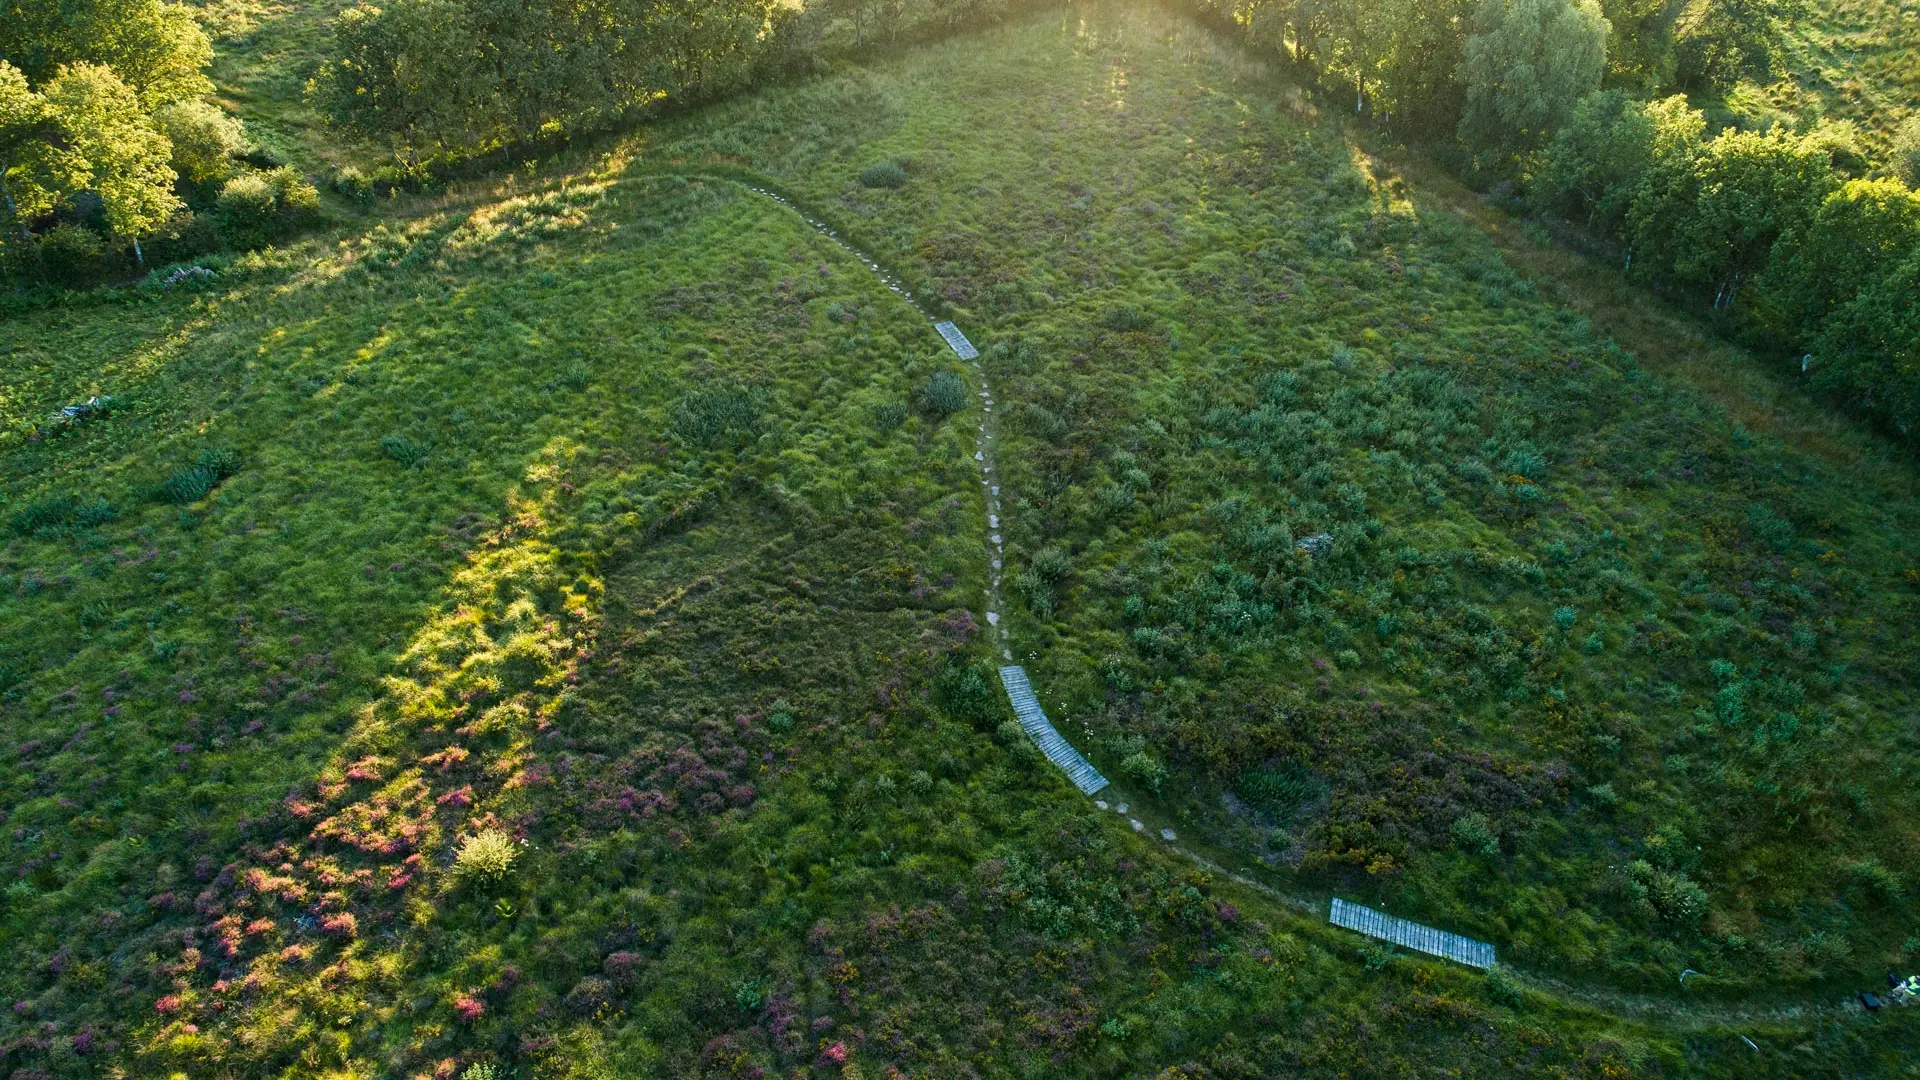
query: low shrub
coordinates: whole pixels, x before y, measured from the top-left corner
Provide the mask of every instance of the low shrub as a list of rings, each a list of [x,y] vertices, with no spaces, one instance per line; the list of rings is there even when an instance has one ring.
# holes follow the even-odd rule
[[[244,250],[263,247],[317,221],[319,210],[318,191],[291,166],[281,166],[264,172],[246,172],[232,178],[223,185],[215,201],[215,211],[222,237],[230,246]]]
[[[923,412],[938,419],[944,419],[966,408],[969,391],[966,382],[958,375],[950,371],[942,371],[932,376],[922,389],[919,398],[920,407]]]
[[[1058,547],[1050,546],[1042,549],[1033,556],[1031,563],[1031,569],[1040,579],[1050,584],[1057,584],[1066,577],[1071,567],[1070,555]]]
[[[467,880],[493,881],[503,878],[510,870],[518,855],[518,849],[510,836],[498,829],[490,829],[464,837],[455,853],[453,871],[456,878]]]
[[[383,454],[403,467],[411,469],[419,466],[430,456],[431,448],[411,441],[406,436],[396,433],[384,437],[380,440],[379,447]]]
[[[952,664],[943,669],[935,679],[935,699],[945,711],[956,718],[968,721],[978,728],[988,728],[1001,715],[994,690],[988,678],[986,664]]]
[[[212,103],[201,100],[189,100],[163,106],[153,113],[156,125],[172,144],[171,164],[181,180],[192,185],[206,185],[227,179],[236,167],[235,158],[247,148],[248,140],[241,123]]]
[[[93,230],[74,223],[61,223],[40,235],[37,244],[37,253],[44,272],[49,279],[59,284],[77,286],[90,284],[103,274],[103,258],[107,248],[105,240]]]
[[[8,517],[9,528],[18,535],[53,536],[74,528],[90,528],[111,520],[115,515],[114,508],[101,496],[86,500],[69,493],[59,493],[26,505]]]
[[[1021,572],[1014,577],[1014,588],[1021,595],[1031,612],[1038,618],[1050,618],[1054,613],[1056,605],[1056,596],[1049,582],[1039,574],[1030,569]]]
[[[1496,966],[1488,969],[1485,981],[1485,985],[1488,996],[1495,1003],[1511,1009],[1518,1009],[1524,1004],[1524,993],[1520,984],[1506,969]]]
[[[771,703],[767,715],[767,726],[772,732],[785,734],[795,727],[796,718],[793,708],[783,697]]]
[[[861,170],[858,176],[859,182],[868,188],[898,189],[906,184],[908,177],[906,170],[894,160],[882,160]]]
[[[1293,761],[1284,761],[1272,766],[1264,766],[1244,771],[1236,777],[1231,786],[1234,793],[1258,812],[1275,821],[1284,821],[1302,806],[1318,797],[1322,784],[1303,766]]]
[[[1499,854],[1499,839],[1492,823],[1484,814],[1471,811],[1462,815],[1453,822],[1450,831],[1455,847],[1471,854],[1491,856]]]
[[[1157,795],[1168,776],[1168,770],[1164,763],[1145,751],[1141,750],[1128,755],[1121,761],[1120,770],[1123,775],[1144,786]]]
[[[335,192],[351,202],[364,206],[372,202],[375,192],[373,182],[359,170],[350,166],[339,170],[332,179],[331,186]]]

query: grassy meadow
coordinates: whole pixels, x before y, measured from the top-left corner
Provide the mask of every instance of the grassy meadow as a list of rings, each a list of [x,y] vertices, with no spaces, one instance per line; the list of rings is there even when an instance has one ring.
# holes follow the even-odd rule
[[[1795,25],[1788,39],[1789,77],[1761,96],[1772,105],[1806,115],[1824,115],[1857,123],[1870,149],[1881,150],[1898,126],[1920,106],[1920,65],[1914,64],[1914,49],[1920,45],[1920,11],[1910,2],[1885,3],[1874,0],[1817,0]]]
[[[1918,1047],[1911,1016],[1850,1009],[1847,994],[1920,955],[1920,835],[1911,823],[1920,519],[1912,466],[1889,453],[1843,464],[1738,422],[1682,373],[1637,358],[1505,263],[1491,243],[1243,55],[1171,16],[1091,7],[1017,23],[648,126],[593,163],[397,200],[351,230],[232,260],[211,279],[110,290],[13,312],[0,329],[0,711],[5,743],[0,1064],[17,1076],[658,1077],[1891,1076]],[[1144,837],[1077,794],[1008,721],[985,632],[986,527],[972,440],[982,411],[936,392],[955,375],[980,388],[914,309],[788,210],[723,176],[763,174],[961,323],[995,389],[1012,645],[1057,723],[1153,828]],[[1511,966],[1488,976],[1365,943],[1301,907],[1335,893],[1494,942]],[[303,124],[273,61],[222,60],[223,91],[297,158]],[[293,15],[234,11],[285,58],[311,46]],[[105,404],[73,422],[50,414],[98,395]],[[903,183],[863,183],[890,160]]]
[[[1107,770],[1169,797],[1173,813],[1284,876],[1362,890],[1509,944],[1515,958],[1658,984],[1705,958],[1720,979],[1765,986],[1882,967],[1920,946],[1899,902],[1916,850],[1901,813],[1912,744],[1916,512],[1910,467],[1886,462],[1864,477],[1731,423],[1703,393],[1650,373],[1581,317],[1543,302],[1481,239],[1365,155],[1256,89],[1259,75],[1176,29],[1137,23],[1078,37],[1080,79],[1065,83],[1041,57],[939,107],[873,121],[866,155],[896,154],[915,178],[899,191],[841,193],[842,209],[874,248],[913,261],[992,343],[987,362],[1011,403],[1006,447],[1018,630],[1039,685],[1085,728]],[[834,141],[807,133],[808,90],[721,108],[647,153],[742,159],[826,200],[849,189]],[[968,80],[958,60],[913,69],[920,86]]]

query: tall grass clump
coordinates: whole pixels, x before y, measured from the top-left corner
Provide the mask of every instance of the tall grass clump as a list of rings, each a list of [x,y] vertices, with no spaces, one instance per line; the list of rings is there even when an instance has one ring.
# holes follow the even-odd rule
[[[739,387],[724,387],[693,391],[682,397],[673,407],[669,428],[673,435],[685,443],[702,448],[742,447],[759,434],[763,395],[756,390]]]
[[[241,462],[237,453],[226,447],[209,447],[200,452],[193,464],[172,474],[158,485],[156,495],[161,501],[181,505],[196,502],[206,497],[219,485],[238,471]]]
[[[897,162],[889,159],[874,163],[862,169],[858,176],[859,182],[867,188],[884,189],[897,189],[904,186],[908,179],[907,171]]]
[[[966,383],[956,372],[942,371],[933,375],[923,387],[919,396],[919,404],[922,412],[936,419],[944,419],[963,410],[967,405],[969,391]]]

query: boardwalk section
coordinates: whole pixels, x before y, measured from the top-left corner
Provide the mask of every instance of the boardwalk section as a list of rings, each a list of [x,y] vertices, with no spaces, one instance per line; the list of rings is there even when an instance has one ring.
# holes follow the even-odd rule
[[[1494,946],[1393,916],[1334,897],[1328,919],[1332,924],[1405,947],[1479,968],[1492,968],[1495,963]]]
[[[935,323],[935,329],[961,359],[970,360],[977,358],[980,353],[952,321],[943,321]]]
[[[1000,674],[1011,704],[1023,728],[1046,757],[1065,772],[1070,780],[1085,794],[1091,795],[1108,786],[1110,782],[1103,776],[1055,730],[1034,694],[1027,675],[1021,666],[1011,665],[1000,668]]]

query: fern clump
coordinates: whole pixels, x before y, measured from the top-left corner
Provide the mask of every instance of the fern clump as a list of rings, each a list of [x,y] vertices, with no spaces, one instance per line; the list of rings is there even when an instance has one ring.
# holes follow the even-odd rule
[[[497,881],[506,877],[518,855],[518,849],[511,837],[499,829],[488,829],[464,838],[455,852],[453,871],[457,879],[485,882]]]

